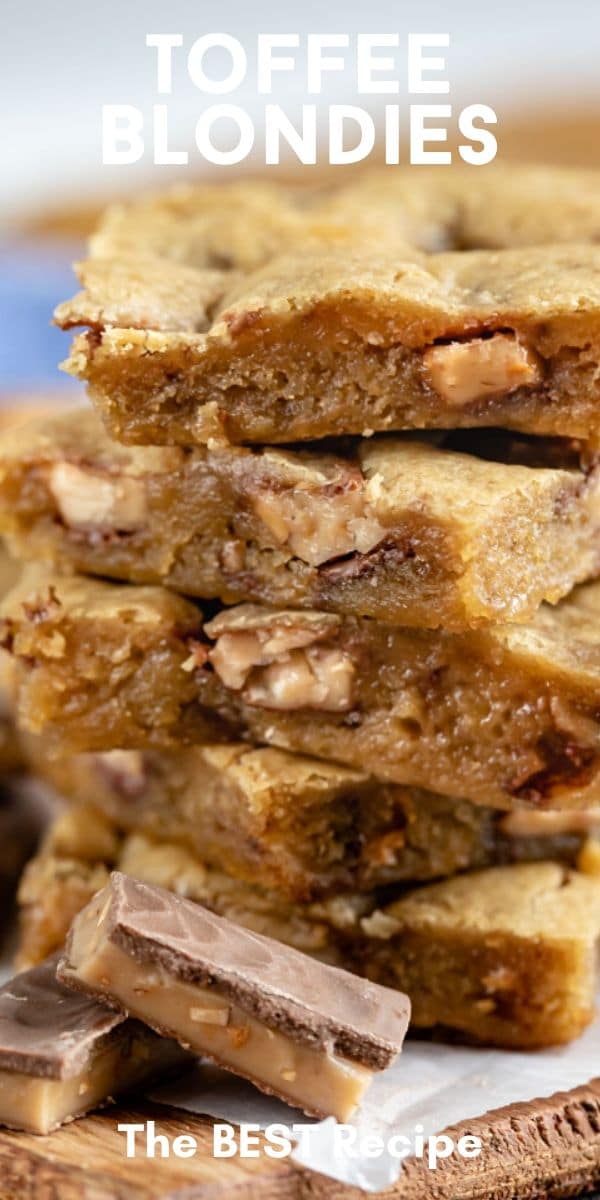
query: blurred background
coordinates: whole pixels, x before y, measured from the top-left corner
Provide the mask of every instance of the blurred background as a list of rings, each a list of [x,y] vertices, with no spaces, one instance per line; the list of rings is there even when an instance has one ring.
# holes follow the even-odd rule
[[[190,82],[184,65],[188,48],[204,32],[230,32],[246,45],[249,67],[246,82],[228,100],[245,108],[258,123],[265,101],[282,104],[292,120],[306,101],[357,103],[376,112],[379,102],[408,103],[405,85],[406,36],[410,32],[450,32],[451,43],[446,60],[454,110],[474,101],[492,105],[498,116],[499,159],[600,165],[600,2],[593,0],[505,0],[502,5],[487,5],[478,0],[389,0],[276,3],[272,0],[202,0],[103,0],[102,5],[84,6],[64,0],[2,0],[2,38],[0,44],[0,143],[2,158],[0,205],[0,389],[1,395],[74,387],[56,368],[66,349],[66,338],[48,324],[54,304],[76,289],[69,263],[82,252],[85,238],[106,201],[145,187],[163,186],[178,173],[188,179],[203,172],[203,164],[193,148],[193,128],[203,107],[221,98],[203,96]],[[356,97],[353,71],[330,76],[322,97],[306,97],[302,45],[307,32],[347,32],[352,37],[358,32],[399,32],[399,97]],[[189,168],[153,167],[150,148],[140,162],[127,168],[101,166],[101,108],[104,103],[134,104],[148,114],[156,101],[167,101],[174,146],[191,149]],[[254,80],[257,32],[299,32],[301,41],[296,74],[276,76],[273,96],[258,96]],[[181,32],[184,51],[176,51],[173,95],[157,97],[155,52],[145,46],[146,33]],[[255,174],[261,167],[262,151],[258,140],[253,155],[242,169]],[[289,168],[261,168],[271,173],[289,174]],[[228,178],[241,167],[220,170]]]

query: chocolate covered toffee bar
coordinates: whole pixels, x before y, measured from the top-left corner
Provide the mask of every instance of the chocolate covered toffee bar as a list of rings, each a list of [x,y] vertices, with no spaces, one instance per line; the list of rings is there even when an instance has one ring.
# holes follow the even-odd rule
[[[495,863],[555,857],[574,863],[588,836],[600,836],[600,810],[553,812],[518,811],[508,814],[403,785],[381,783],[361,772],[271,748],[252,748],[239,744],[183,748],[177,751],[117,751],[59,759],[47,756],[43,740],[29,744],[34,769],[78,805],[60,823],[94,823],[81,807],[90,802],[119,829],[183,847],[218,869],[224,864],[233,876],[277,891],[287,902],[339,895],[341,889],[364,892],[393,883],[416,883]],[[92,849],[102,845],[102,837],[89,838]]]
[[[64,568],[141,583],[162,583],[186,594],[233,603],[244,600],[370,616],[395,624],[461,629],[494,620],[526,620],[544,599],[556,602],[577,583],[597,574],[600,563],[600,471],[592,461],[583,469],[569,443],[520,439],[496,433],[453,435],[452,448],[407,438],[365,440],[336,449],[304,451],[250,450],[214,446],[189,452],[176,448],[126,447],[110,441],[94,413],[82,411],[36,421],[3,437],[0,450],[0,526],[14,552],[27,559],[48,560]]]
[[[207,741],[208,709],[217,714],[223,727],[250,735],[253,740],[344,763],[389,781],[412,784],[493,807],[517,807],[524,802],[541,807],[587,808],[597,805],[600,762],[600,584],[584,585],[554,609],[544,605],[527,625],[494,625],[460,635],[392,627],[369,620],[312,611],[277,610],[248,605],[223,610],[200,631],[196,606],[159,588],[138,588],[32,571],[2,605],[4,642],[16,657],[20,721],[61,749],[130,749]]]
[[[115,872],[106,887],[74,921],[59,970],[61,980],[137,1016],[161,1032],[256,1083],[260,1087],[313,1113],[348,1119],[359,1104],[374,1074],[392,1063],[401,1050],[410,1012],[407,997],[380,986],[365,984],[346,972],[320,963],[236,925],[183,898]]]
[[[600,352],[600,248],[579,243],[498,251],[465,251],[426,256],[406,246],[358,237],[346,244],[306,243],[248,273],[194,267],[156,257],[90,259],[78,268],[84,290],[57,310],[57,322],[65,328],[87,325],[89,332],[76,336],[66,370],[89,383],[90,394],[115,436],[130,442],[194,444],[223,436],[232,442],[285,442],[342,434],[404,429],[498,426],[535,433],[596,438],[599,432],[597,377]]]
[[[159,1037],[138,1023],[126,1020],[118,1013],[69,989],[56,979],[56,958],[50,960],[18,976],[0,988],[0,1123],[43,1135],[113,1097],[116,1093],[138,1085],[185,1061],[185,1056],[175,1043]]]
[[[371,978],[407,991],[412,999],[412,1023],[417,1027],[446,1027],[491,1044],[527,1048],[569,1041],[580,1033],[594,1016],[597,981],[597,957],[600,934],[600,879],[570,871],[553,862],[494,868],[458,877],[415,891],[362,920],[366,937],[363,967]]]

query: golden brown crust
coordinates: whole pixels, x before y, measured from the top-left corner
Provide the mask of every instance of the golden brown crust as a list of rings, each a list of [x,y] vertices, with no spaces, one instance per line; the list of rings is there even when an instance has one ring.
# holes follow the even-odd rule
[[[372,939],[365,949],[368,974],[409,992],[413,1001],[413,1023],[418,1027],[448,1026],[491,1043],[525,1047],[567,1041],[578,1035],[593,1017],[595,1002],[595,965],[600,928],[600,880],[564,870],[555,862],[495,868],[470,874],[424,888],[363,919],[363,932]],[[372,949],[380,938],[380,951]]]
[[[164,299],[162,319],[148,323],[140,315],[138,265],[131,262],[129,281],[120,260],[102,262],[102,288],[98,282],[95,259],[81,266],[81,276],[93,275],[94,287],[58,310],[57,321],[65,327],[89,325],[91,333],[77,337],[67,369],[85,380],[113,431],[128,441],[193,443],[207,441],[219,427],[228,440],[276,442],[402,428],[498,425],[535,432],[585,437],[597,433],[594,400],[600,286],[600,250],[580,244],[497,252],[481,251],[425,256],[401,246],[380,248],[364,243],[332,250],[318,245],[276,258],[229,289],[216,289],[207,313],[203,278],[198,283],[201,298],[186,317],[170,315],[180,289],[187,292],[189,267],[168,267],[174,301]],[[426,356],[432,346],[471,339],[471,345],[498,333],[513,339],[537,365],[524,373],[502,371],[491,394],[475,354],[474,380],[457,401],[440,392]],[[143,263],[149,297],[164,291],[162,262]],[[119,324],[105,323],[97,314],[119,315]]]
[[[162,193],[144,193],[130,202],[113,204],[102,216],[90,245],[95,257],[113,257],[128,253],[150,253],[198,267],[252,269],[276,254],[278,250],[308,236],[339,239],[368,231],[385,241],[401,238],[427,252],[449,249],[497,249],[573,240],[600,241],[600,171],[512,164],[477,171],[475,187],[472,168],[432,169],[396,168],[364,172],[349,183],[311,187],[287,187],[262,181],[240,181],[227,185],[180,185]]]

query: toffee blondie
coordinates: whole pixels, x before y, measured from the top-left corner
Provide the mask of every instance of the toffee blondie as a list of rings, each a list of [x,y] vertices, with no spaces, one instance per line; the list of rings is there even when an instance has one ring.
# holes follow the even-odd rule
[[[15,681],[17,718],[25,730],[36,732],[47,727],[50,713],[63,714],[55,729],[54,749],[64,753],[72,749],[98,750],[172,740],[171,728],[189,724],[197,741],[218,741],[221,723],[209,713],[202,713],[196,701],[197,690],[191,673],[181,669],[202,629],[201,613],[194,605],[168,591],[154,588],[118,587],[77,577],[52,580],[36,567],[29,567],[4,603],[19,613],[16,626],[10,616],[5,631],[7,648],[15,651],[18,660],[22,651],[32,670],[32,690],[18,669]],[[21,639],[16,627],[22,623],[34,637]]]
[[[253,450],[221,446],[187,451],[173,447],[126,447],[110,441],[93,412],[81,411],[39,420],[3,437],[0,446],[0,527],[13,551],[24,558],[49,561],[62,568],[141,583],[162,583],[185,594],[232,603],[244,600],[369,616],[392,623],[460,630],[493,620],[525,620],[544,600],[557,601],[577,583],[595,575],[600,565],[600,469],[586,449],[558,440],[537,440],[486,432],[447,436],[448,445],[406,438],[378,438],[305,451]]]
[[[198,267],[253,269],[293,243],[313,238],[344,239],[368,232],[385,241],[401,239],[426,251],[491,248],[498,249],[565,241],[600,242],[600,172],[525,165],[495,166],[477,174],[477,187],[470,166],[445,170],[407,167],[362,172],[358,179],[335,186],[287,187],[262,181],[246,181],[225,185],[181,185],[156,193],[144,192],[127,203],[113,204],[105,212],[90,243],[94,257],[150,254]]]
[[[243,882],[206,863],[197,853],[181,844],[164,839],[156,840],[142,833],[126,833],[92,804],[73,806],[56,819],[48,831],[38,854],[28,863],[19,888],[20,921],[19,968],[37,963],[63,944],[72,919],[106,883],[112,868],[179,893],[242,925],[329,961],[342,963],[341,948],[353,930],[356,934],[360,917],[373,910],[373,896],[348,893],[318,902],[299,904],[287,903],[278,891]]]
[[[594,1015],[597,978],[597,958],[600,929],[600,879],[567,870],[554,862],[494,868],[457,877],[413,892],[363,920],[362,927],[366,937],[364,966],[369,977],[406,990],[412,998],[414,1025],[419,1028],[446,1027],[487,1043],[525,1049],[568,1041],[582,1031]]]
[[[418,788],[381,783],[359,771],[269,748],[254,748],[239,744],[183,748],[174,752],[119,750],[60,759],[47,756],[43,739],[31,739],[26,743],[33,769],[62,796],[89,807],[89,800],[122,833],[138,834],[188,849],[216,869],[226,864],[229,875],[277,891],[285,901],[306,901],[350,890],[364,893],[390,884],[423,882],[488,865],[553,857],[574,865],[590,839],[600,838],[600,810],[553,812],[516,811],[511,814],[446,798]],[[99,847],[104,839],[104,824],[100,822]]]
[[[544,605],[527,625],[495,625],[461,634],[408,629],[316,611],[278,610],[245,605],[223,610],[202,627],[197,606],[160,588],[111,584],[79,577],[62,578],[37,568],[29,570],[2,606],[4,643],[17,659],[19,720],[32,732],[42,732],[61,754],[79,750],[135,749],[223,740],[224,732],[349,765],[388,781],[411,784],[492,807],[588,808],[598,804],[600,681],[600,584],[584,585],[554,609]]]
[[[235,442],[281,443],[343,434],[419,428],[498,426],[533,433],[597,439],[599,432],[597,379],[600,356],[600,248],[582,243],[426,255],[402,244],[381,241],[380,237],[334,245],[328,240],[300,245],[247,273],[196,267],[155,257],[92,258],[78,268],[84,290],[57,310],[56,321],[65,329],[83,326],[89,331],[77,336],[65,369],[88,383],[91,396],[115,436],[127,442],[196,444],[219,438]]]

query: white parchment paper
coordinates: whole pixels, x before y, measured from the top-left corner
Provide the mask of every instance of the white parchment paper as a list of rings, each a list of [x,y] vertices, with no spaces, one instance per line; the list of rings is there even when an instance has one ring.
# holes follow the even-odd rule
[[[385,1138],[392,1133],[403,1134],[412,1141],[419,1125],[425,1138],[457,1123],[510,1103],[527,1101],[586,1084],[600,1072],[600,1019],[579,1040],[567,1046],[539,1052],[516,1052],[457,1047],[409,1040],[396,1064],[376,1078],[355,1121],[359,1136],[376,1133]],[[260,1093],[257,1089],[227,1073],[201,1066],[184,1077],[152,1092],[152,1099],[236,1125],[250,1121],[264,1128],[272,1123],[309,1125],[309,1121],[301,1112]],[[303,1166],[368,1192],[378,1192],[393,1184],[401,1176],[401,1160],[386,1153],[374,1158],[352,1156],[337,1142],[333,1117],[324,1121],[312,1122],[291,1157]]]

